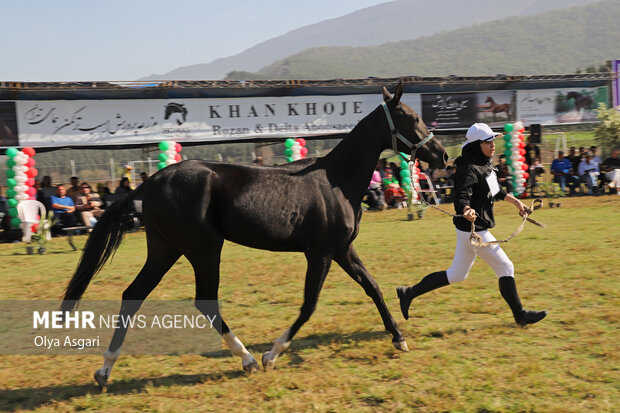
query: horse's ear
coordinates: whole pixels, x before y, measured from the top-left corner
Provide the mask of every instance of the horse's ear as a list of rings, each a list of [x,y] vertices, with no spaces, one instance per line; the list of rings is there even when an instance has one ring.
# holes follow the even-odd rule
[[[400,100],[403,93],[402,81],[401,83],[400,81],[395,92],[394,96],[394,100],[395,100],[394,104],[398,104]]]
[[[384,85],[382,88],[383,98],[385,102],[387,102],[392,99],[392,95],[387,89]]]

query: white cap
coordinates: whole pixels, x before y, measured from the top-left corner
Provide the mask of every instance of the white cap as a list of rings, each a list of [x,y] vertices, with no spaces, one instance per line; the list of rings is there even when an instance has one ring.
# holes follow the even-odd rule
[[[483,123],[474,123],[468,130],[466,134],[466,142],[461,146],[463,147],[468,144],[479,140],[482,141],[489,141],[494,139],[501,134],[493,131],[487,124]]]

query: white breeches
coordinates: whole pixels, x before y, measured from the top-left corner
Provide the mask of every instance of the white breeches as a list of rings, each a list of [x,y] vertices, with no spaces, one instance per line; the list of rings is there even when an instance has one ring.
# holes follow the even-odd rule
[[[466,279],[470,270],[473,265],[475,260],[478,255],[494,270],[498,277],[514,276],[514,265],[499,245],[495,244],[490,246],[481,247],[476,250],[470,241],[470,232],[466,232],[456,229],[457,239],[455,253],[452,265],[447,271],[447,277],[450,283],[460,282]],[[497,240],[487,229],[478,233],[481,237],[483,241],[487,242]]]

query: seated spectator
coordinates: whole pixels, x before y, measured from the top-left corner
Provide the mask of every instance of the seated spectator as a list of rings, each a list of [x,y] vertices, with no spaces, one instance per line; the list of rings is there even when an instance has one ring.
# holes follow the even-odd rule
[[[568,185],[571,195],[575,195],[575,189],[579,182],[578,178],[574,177],[572,173],[572,163],[568,158],[564,157],[564,152],[559,150],[557,159],[554,159],[551,165],[551,173],[553,176],[553,181],[559,184],[562,191],[565,192]]]
[[[145,172],[141,172],[140,175],[140,181],[137,186],[139,186],[143,183],[148,179],[148,174]],[[256,162],[257,160],[256,164],[262,165],[262,157],[257,157]],[[259,164],[258,160],[259,158],[261,159]]]
[[[378,164],[377,167],[374,171],[367,191],[367,196],[366,201],[369,206],[370,210],[383,210],[385,206],[384,194],[382,188],[382,182],[379,170],[378,171]]]
[[[102,208],[103,202],[98,193],[91,192],[91,186],[84,181],[80,186],[83,192],[77,197],[75,206],[81,217],[85,226],[93,226],[97,219],[105,212]]]
[[[57,188],[51,185],[51,176],[47,175],[42,178],[40,189],[37,192],[36,196],[38,201],[44,204],[46,210],[51,210],[51,205],[50,201],[51,197],[57,195]]]
[[[612,152],[611,157],[607,158],[603,163],[601,169],[605,173],[604,175],[605,183],[608,184],[612,191],[619,195],[620,195],[620,159],[618,156],[620,151],[615,148]]]
[[[130,186],[130,182],[128,178],[127,177],[123,177],[120,182],[118,187],[116,189],[114,194],[118,196],[119,195],[124,195],[128,193],[132,192],[132,190]]]
[[[387,169],[386,172],[386,176],[382,182],[385,198],[386,204],[390,207],[395,208],[399,208],[403,207],[406,199],[406,194],[400,186],[398,182],[392,175],[391,170]]]
[[[62,227],[71,227],[76,226],[76,221],[74,213],[75,211],[75,206],[72,199],[67,196],[67,191],[64,185],[61,184],[57,186],[57,195],[51,197],[50,201],[52,210],[54,213],[54,218],[58,221],[58,225]]]
[[[499,163],[495,166],[497,170],[497,177],[499,185],[501,186],[509,193],[511,192],[510,175],[509,169],[504,155],[499,156]]]
[[[541,158],[534,158],[533,162],[529,167],[529,175],[530,191],[532,192],[534,187],[537,185],[536,180],[538,176],[545,173],[545,171],[540,159]]]
[[[74,204],[76,203],[77,199],[77,198],[82,192],[82,190],[79,184],[79,179],[76,175],[70,178],[71,187],[67,189],[67,196],[68,196],[73,200]]]
[[[584,160],[582,160],[579,166],[579,175],[582,182],[585,182],[588,188],[588,194],[598,193],[597,178],[599,174],[599,167],[598,163],[594,162],[592,153],[587,152]]]

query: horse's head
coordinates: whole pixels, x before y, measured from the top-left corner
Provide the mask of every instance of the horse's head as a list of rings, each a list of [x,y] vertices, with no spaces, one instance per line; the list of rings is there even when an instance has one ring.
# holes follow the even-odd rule
[[[579,95],[577,92],[572,91],[567,93],[565,98],[566,100],[570,100],[571,98],[576,99],[580,96]]]
[[[494,103],[494,101],[492,97],[490,96],[489,95],[485,101],[485,103]]]
[[[431,134],[426,125],[418,114],[406,104],[400,101],[403,91],[401,82],[393,95],[383,86],[383,97],[389,111],[393,120],[395,129],[414,145],[416,145],[421,142]],[[433,137],[417,149],[416,156],[419,159],[428,163],[431,168],[438,169],[444,168],[448,160],[448,156],[444,148],[436,137]],[[403,142],[397,138],[397,148],[399,152],[410,153],[412,150]],[[385,146],[392,147],[392,138],[390,132],[389,143]]]

